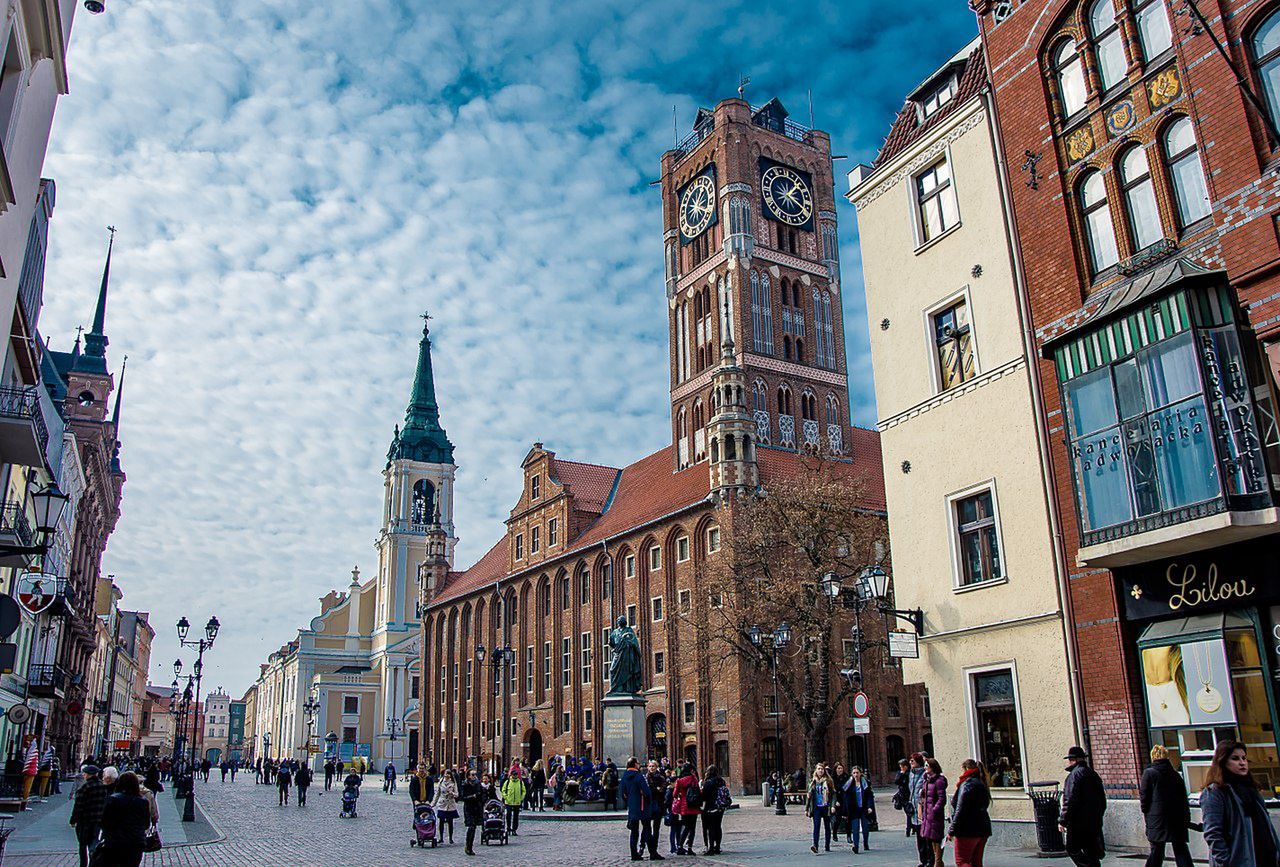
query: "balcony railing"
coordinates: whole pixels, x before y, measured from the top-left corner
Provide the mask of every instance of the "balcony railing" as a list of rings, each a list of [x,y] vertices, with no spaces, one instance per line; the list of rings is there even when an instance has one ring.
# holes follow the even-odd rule
[[[677,145],[675,149],[682,157],[686,155],[696,148],[699,144],[709,136],[714,129],[714,120],[708,120],[696,125],[691,133],[682,141]]]
[[[41,466],[44,462],[49,439],[49,433],[40,404],[38,388],[34,387],[7,387],[0,387],[0,462],[12,463],[27,466]]]
[[[67,670],[60,665],[52,664],[34,664],[29,666],[27,679],[30,687],[34,692],[46,694],[53,692],[60,692],[64,690],[69,679]]]
[[[9,502],[0,507],[0,539],[11,539],[15,545],[29,546],[33,544],[33,532],[26,516],[25,510],[19,503]]]
[[[776,115],[753,106],[751,110],[753,123],[759,127],[780,133],[791,139],[808,144],[812,144],[812,130],[788,118],[782,118]]]

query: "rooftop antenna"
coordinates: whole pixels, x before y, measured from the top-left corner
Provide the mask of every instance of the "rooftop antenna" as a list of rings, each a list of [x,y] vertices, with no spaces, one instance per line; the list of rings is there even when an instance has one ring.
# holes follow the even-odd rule
[[[677,106],[673,103],[673,148],[678,146],[678,131],[677,110]]]
[[[811,87],[808,91],[809,122],[809,129],[815,129],[814,118],[814,111],[813,102],[812,91]]]
[[[745,88],[750,84],[751,80],[749,76],[741,75],[740,78],[737,90],[739,99],[745,99]]]

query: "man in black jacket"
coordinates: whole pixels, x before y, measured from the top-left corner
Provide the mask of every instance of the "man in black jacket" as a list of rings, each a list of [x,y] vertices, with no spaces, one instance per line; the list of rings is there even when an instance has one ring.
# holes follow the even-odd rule
[[[1150,846],[1146,867],[1159,867],[1163,865],[1166,844],[1171,844],[1176,867],[1192,867],[1193,862],[1188,848],[1189,830],[1191,818],[1186,786],[1182,777],[1171,765],[1166,747],[1157,744],[1149,751],[1153,762],[1142,774],[1140,785],[1140,805],[1145,818],[1146,833]]]
[[[80,867],[87,867],[89,860],[89,850],[98,839],[103,811],[109,792],[99,779],[100,769],[92,764],[83,767],[84,782],[76,792],[74,803],[69,822],[75,828],[79,845]]]
[[[292,777],[288,763],[282,761],[276,773],[276,779],[279,796],[279,805],[284,806],[288,804],[289,796],[289,792],[292,782]]]
[[[312,780],[312,773],[309,767],[305,764],[300,766],[294,775],[294,784],[296,788],[297,796],[297,805],[302,808],[306,803],[307,792]]]
[[[483,824],[484,789],[477,778],[475,769],[470,769],[459,791],[458,801],[462,803],[465,824],[467,828],[465,854],[475,856],[474,843],[476,828]]]
[[[1067,853],[1078,867],[1099,867],[1105,852],[1103,837],[1103,818],[1106,808],[1106,797],[1101,779],[1088,763],[1088,755],[1080,746],[1072,746],[1064,758],[1068,762],[1058,826],[1066,835]]]

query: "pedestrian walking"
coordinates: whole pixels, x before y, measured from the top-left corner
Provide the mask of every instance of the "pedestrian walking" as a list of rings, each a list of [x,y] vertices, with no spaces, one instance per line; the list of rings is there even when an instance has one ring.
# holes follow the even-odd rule
[[[932,845],[919,836],[921,819],[920,814],[920,809],[926,772],[925,758],[922,753],[917,752],[910,757],[909,784],[909,815],[914,824],[914,828],[917,838],[917,849],[919,857],[920,867],[927,867],[933,862]]]
[[[530,788],[529,798],[532,809],[541,812],[545,811],[545,793],[547,786],[547,777],[543,762],[540,758],[534,764],[530,774],[529,784]]]
[[[301,765],[293,775],[293,780],[297,795],[297,803],[298,807],[304,807],[306,804],[307,792],[312,781],[313,775],[309,767],[305,765]]]
[[[393,761],[388,761],[384,769],[384,792],[394,794],[396,787],[396,782],[397,772]]]
[[[287,763],[282,761],[276,773],[276,781],[279,797],[279,805],[284,806],[288,804],[289,798],[289,792],[292,782],[292,776]]]
[[[239,761],[233,761],[230,765],[230,772],[231,780],[234,784],[239,765]]]
[[[680,832],[678,836],[677,854],[692,855],[698,817],[701,813],[702,801],[700,784],[692,764],[686,762],[682,768],[681,773],[673,788],[673,813],[680,818]]]
[[[224,760],[219,764],[219,768],[221,777],[220,783],[225,784],[229,770],[229,763]]]
[[[825,851],[830,851],[831,834],[830,813],[836,802],[836,794],[834,786],[823,764],[819,763],[815,768],[806,797],[805,813],[812,821],[812,844],[810,848],[812,853],[818,854],[819,836],[820,829],[825,831]]]
[[[1080,867],[1098,867],[1106,853],[1103,838],[1103,818],[1106,808],[1106,797],[1101,779],[1088,763],[1088,755],[1080,746],[1072,746],[1063,760],[1068,762],[1058,825],[1066,836],[1066,849],[1073,862]]]
[[[100,771],[97,766],[90,764],[82,768],[83,782],[76,792],[69,822],[75,829],[79,847],[80,867],[88,867],[90,851],[97,842],[100,832],[103,810],[109,793],[99,778]]]
[[[458,806],[459,788],[453,774],[446,770],[438,782],[434,799],[432,803],[437,812],[438,826],[438,838],[443,844],[445,831],[447,828],[449,845],[454,843],[454,824],[459,815]]]
[[[848,802],[851,793],[847,785],[850,779],[850,775],[846,770],[843,763],[838,762],[828,772],[836,793],[836,801],[829,814],[829,820],[832,826],[833,835],[838,839],[842,827],[846,830],[848,843],[854,842],[850,817],[850,810]]]
[[[1206,784],[1200,795],[1204,840],[1209,852],[1209,867],[1270,867],[1277,864],[1280,851],[1280,838],[1271,824],[1256,782],[1251,775],[1246,745],[1238,741],[1219,742],[1205,778]]]
[[[944,820],[948,782],[942,771],[940,763],[934,758],[928,758],[925,763],[926,767],[921,797],[919,835],[923,845],[927,844],[930,860],[926,863],[932,867],[944,867],[942,852],[942,844],[945,834]]]
[[[478,779],[475,770],[471,769],[461,788],[458,799],[462,803],[464,820],[467,829],[465,845],[465,855],[474,856],[474,840],[477,827],[481,826],[483,821],[484,788]]]
[[[973,759],[966,759],[961,766],[962,770],[951,802],[952,816],[946,837],[949,841],[954,840],[956,867],[983,867],[983,854],[986,843],[992,833],[989,811],[991,800],[988,776],[982,763]]]
[[[646,776],[638,770],[638,760],[631,756],[626,763],[625,769],[619,781],[619,789],[627,814],[626,825],[629,831],[630,855],[633,861],[643,860],[642,849],[649,847],[647,819],[651,804],[652,796]]]
[[[555,764],[550,783],[553,794],[553,810],[558,811],[563,811],[563,806],[564,792],[566,784],[564,768],[557,762]]]
[[[212,763],[210,759],[206,757],[200,764],[200,768],[203,778],[203,782],[208,783],[210,772],[212,767]]]
[[[645,841],[651,861],[666,859],[657,852],[664,815],[667,815],[667,797],[668,781],[657,760],[648,760],[646,779],[650,793],[650,798],[645,819]]]
[[[874,794],[870,785],[864,776],[861,767],[853,766],[845,786],[846,795],[843,800],[845,816],[848,823],[849,840],[852,844],[852,852],[859,853],[859,839],[863,849],[870,850],[869,841],[870,830],[875,818]]]
[[[328,791],[331,789],[335,771],[334,763],[332,759],[326,759],[323,767],[324,773],[324,790]]]
[[[701,785],[702,807],[702,818],[705,855],[720,854],[723,836],[723,821],[725,813],[732,801],[728,787],[719,773],[718,766],[712,765],[707,768]]]
[[[605,811],[618,810],[618,794],[620,782],[620,777],[616,766],[611,758],[607,758],[604,769],[601,775],[601,784],[603,804],[601,808]]]
[[[1186,786],[1182,777],[1173,767],[1165,747],[1157,743],[1150,751],[1152,763],[1142,774],[1140,782],[1140,804],[1145,820],[1146,835],[1150,845],[1146,867],[1162,867],[1166,845],[1171,845],[1175,864],[1179,867],[1193,867],[1188,845],[1191,816]]]
[[[899,769],[894,779],[895,790],[892,803],[895,810],[904,812],[905,822],[905,836],[910,837],[914,826],[914,810],[910,798],[910,763],[908,759],[904,758],[899,761]]]
[[[138,778],[132,771],[121,774],[117,782],[117,791],[106,800],[102,815],[102,841],[94,852],[92,862],[114,867],[138,867],[141,862],[147,832],[151,825],[151,806],[142,794]]]
[[[501,798],[505,809],[506,825],[508,833],[518,837],[519,818],[522,805],[526,799],[527,789],[521,770],[518,765],[513,764],[511,769],[501,787]]]
[[[421,803],[432,804],[434,800],[434,781],[428,772],[426,763],[419,763],[416,772],[410,781],[409,790],[411,801],[415,806]]]

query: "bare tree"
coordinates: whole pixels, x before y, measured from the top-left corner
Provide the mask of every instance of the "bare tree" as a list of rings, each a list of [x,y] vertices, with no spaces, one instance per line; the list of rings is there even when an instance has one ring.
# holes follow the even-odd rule
[[[739,664],[762,677],[752,678],[757,684],[772,683],[772,653],[767,641],[758,646],[751,641],[752,626],[768,632],[784,621],[790,626],[793,638],[778,660],[779,701],[802,727],[807,768],[824,759],[827,734],[842,704],[857,685],[840,674],[845,662],[840,641],[842,626],[851,620],[841,603],[823,592],[822,577],[831,574],[847,588],[862,580],[868,566],[881,563],[888,548],[887,521],[882,511],[868,505],[865,486],[851,464],[816,455],[801,458],[794,476],[770,479],[766,493],[735,505],[731,532],[726,534],[726,554],[706,575],[711,604],[702,627],[713,665]]]

